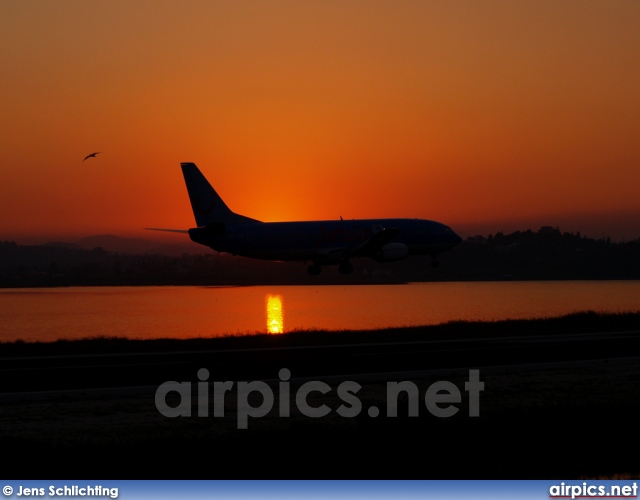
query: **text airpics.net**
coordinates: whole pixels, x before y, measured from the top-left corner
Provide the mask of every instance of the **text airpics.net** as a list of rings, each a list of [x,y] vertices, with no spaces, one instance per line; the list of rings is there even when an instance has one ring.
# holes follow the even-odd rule
[[[636,482],[622,485],[614,484],[607,485],[603,484],[590,484],[585,481],[580,484],[570,484],[562,482],[558,485],[552,485],[549,489],[549,498],[569,498],[573,499],[580,498],[637,498],[638,494],[638,487]]]
[[[209,417],[210,395],[213,396],[213,417],[225,417],[226,396],[235,394],[237,410],[237,429],[248,429],[249,418],[262,418],[273,410],[276,399],[272,387],[264,381],[209,382],[209,370],[202,368],[196,373],[198,378],[195,402],[198,417]],[[421,397],[418,386],[412,381],[386,382],[386,417],[398,417],[398,401],[402,396],[407,403],[409,417],[418,417],[421,401],[433,416],[444,418],[454,416],[460,409],[457,405],[463,402],[463,393],[457,385],[448,381],[438,381],[431,384]],[[286,418],[291,416],[291,406],[292,402],[301,414],[310,418],[323,418],[333,411],[327,404],[317,404],[317,398],[313,396],[314,406],[309,401],[309,395],[315,392],[328,397],[334,389],[324,381],[307,381],[293,392],[290,384],[291,372],[286,368],[279,370],[279,378],[277,391],[278,417]],[[192,417],[192,382],[167,381],[159,386],[155,394],[155,405],[159,412],[165,417]],[[364,408],[357,394],[363,387],[355,381],[343,381],[334,390],[341,403],[335,412],[343,418],[357,417]],[[467,394],[469,417],[478,417],[480,413],[480,392],[484,390],[484,382],[480,381],[479,370],[469,370],[469,378],[464,384],[464,390]],[[379,417],[380,409],[376,406],[369,406],[366,411],[370,417]],[[169,404],[168,399],[175,404]]]

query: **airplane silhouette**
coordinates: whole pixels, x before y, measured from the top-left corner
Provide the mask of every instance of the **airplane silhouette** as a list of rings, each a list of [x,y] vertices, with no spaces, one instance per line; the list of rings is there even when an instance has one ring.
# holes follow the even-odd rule
[[[100,152],[95,152],[93,153],[88,155],[82,160],[84,161],[89,158],[94,157],[98,154],[102,153]]]
[[[338,220],[283,222],[264,222],[241,215],[231,211],[194,163],[180,163],[197,227],[186,230],[180,229],[144,228],[151,230],[187,233],[192,241],[209,247],[217,251],[251,258],[274,261],[290,261],[311,262],[306,271],[312,276],[320,273],[323,265],[337,265],[340,274],[350,274],[353,269],[350,258],[368,257],[380,262],[392,262],[402,260],[411,255],[431,255],[434,268],[438,265],[437,254],[449,250],[461,242],[461,238],[449,227],[437,221],[404,218],[400,219]]]

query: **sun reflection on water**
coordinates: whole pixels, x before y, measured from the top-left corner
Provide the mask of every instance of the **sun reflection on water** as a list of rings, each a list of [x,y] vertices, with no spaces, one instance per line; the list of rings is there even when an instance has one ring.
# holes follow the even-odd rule
[[[282,297],[279,295],[274,295],[268,294],[266,297],[267,332],[275,334],[284,332],[283,312]]]

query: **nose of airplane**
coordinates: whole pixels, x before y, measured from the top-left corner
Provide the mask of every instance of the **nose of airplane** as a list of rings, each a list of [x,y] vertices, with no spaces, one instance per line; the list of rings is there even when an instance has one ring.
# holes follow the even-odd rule
[[[456,233],[453,230],[452,233],[453,243],[456,245],[461,243],[462,242],[462,238]]]
[[[462,238],[449,227],[443,225],[444,227],[444,232],[446,235],[447,242],[453,246],[457,245],[462,242]]]

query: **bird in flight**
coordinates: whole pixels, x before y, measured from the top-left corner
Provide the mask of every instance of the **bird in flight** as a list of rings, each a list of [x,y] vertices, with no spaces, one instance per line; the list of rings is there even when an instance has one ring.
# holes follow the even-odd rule
[[[98,154],[102,152],[95,152],[93,153],[88,155],[82,160],[84,161],[89,158],[94,157]]]

